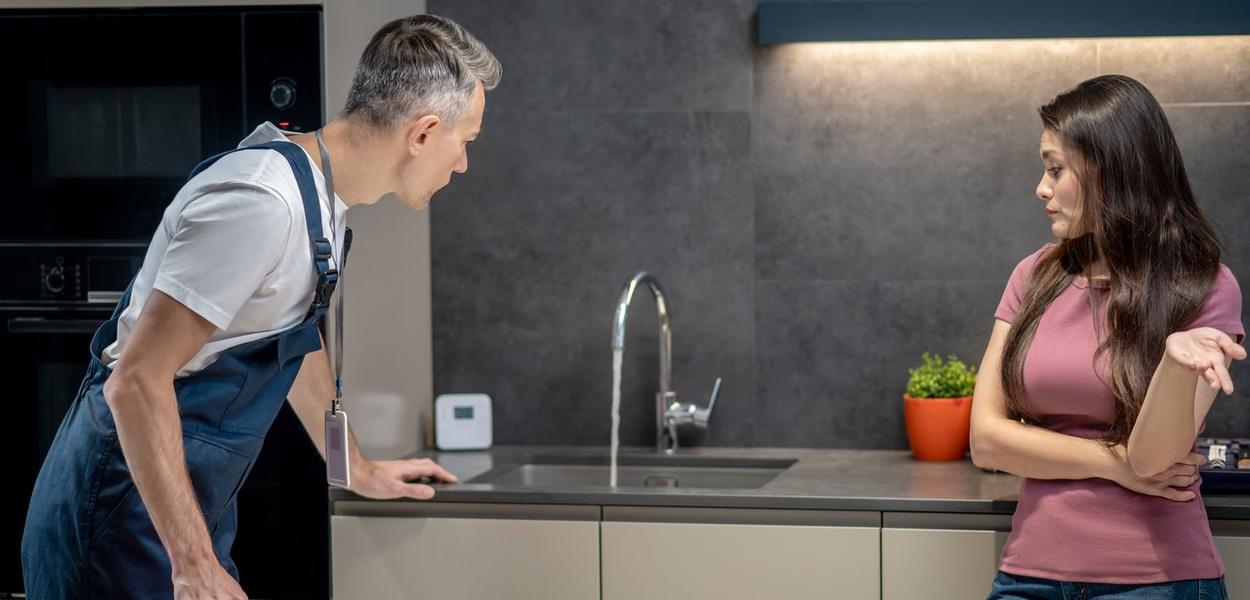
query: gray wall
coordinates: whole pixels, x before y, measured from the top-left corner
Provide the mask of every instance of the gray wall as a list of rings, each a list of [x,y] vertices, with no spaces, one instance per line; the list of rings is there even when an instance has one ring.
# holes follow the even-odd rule
[[[651,270],[666,287],[673,315],[675,385],[684,400],[705,401],[715,377],[725,378],[717,414],[702,443],[715,445],[907,448],[900,403],[908,372],[923,352],[953,353],[976,365],[981,357],[1005,281],[1015,263],[1049,240],[1049,221],[1032,193],[1039,177],[1037,106],[1080,80],[1111,71],[1139,77],[1165,102],[1201,201],[1230,244],[1227,262],[1244,282],[1250,280],[1246,202],[1250,185],[1250,41],[1244,38],[1031,41],[796,45],[757,49],[752,42],[753,2],[742,0],[429,0],[429,11],[457,19],[490,45],[506,67],[502,85],[488,96],[483,137],[471,150],[469,171],[435,199],[431,219],[435,393],[482,391],[495,398],[496,443],[604,445],[609,438],[611,316],[621,285],[636,270]],[[653,302],[643,297],[629,320],[622,419],[623,444],[653,444],[656,341]],[[1217,402],[1208,430],[1215,435],[1250,434],[1244,392]],[[1243,367],[1234,377],[1239,386],[1250,384]]]

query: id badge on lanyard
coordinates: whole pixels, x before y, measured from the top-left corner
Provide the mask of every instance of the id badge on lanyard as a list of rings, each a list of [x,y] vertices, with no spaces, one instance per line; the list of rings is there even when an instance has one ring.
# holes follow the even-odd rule
[[[343,328],[343,304],[344,300],[343,267],[340,260],[339,269],[339,280],[337,284],[333,301],[335,306],[333,328],[326,328],[333,333],[333,344],[327,344],[331,353],[329,357],[333,367],[335,379],[335,397],[332,404],[332,408],[325,411],[325,453],[327,482],[331,485],[344,488],[350,487],[350,475],[349,432],[347,414],[342,408]],[[323,174],[327,193],[332,206],[334,201],[333,181],[329,155],[319,130],[314,133],[319,146]],[[335,227],[333,209],[331,208],[331,228]]]
[[[348,431],[348,415],[341,407],[343,386],[342,381],[343,346],[342,342],[343,302],[343,279],[340,271],[334,315],[334,326],[326,329],[333,331],[334,342],[331,346],[332,352],[330,359],[335,371],[335,396],[331,408],[325,411],[325,451],[327,482],[331,485],[348,489],[350,481]]]
[[[325,411],[326,461],[327,482],[331,485],[343,488],[350,487],[350,471],[349,466],[347,413],[342,410],[329,409]]]
[[[333,353],[330,359],[335,371],[335,396],[331,408],[325,411],[325,453],[327,482],[331,485],[343,488],[350,487],[350,461],[348,437],[348,415],[341,407],[343,389],[341,372],[343,360],[342,343],[342,307],[343,301],[342,276],[340,272],[334,315],[334,327],[327,329],[333,331],[334,343],[330,345]]]

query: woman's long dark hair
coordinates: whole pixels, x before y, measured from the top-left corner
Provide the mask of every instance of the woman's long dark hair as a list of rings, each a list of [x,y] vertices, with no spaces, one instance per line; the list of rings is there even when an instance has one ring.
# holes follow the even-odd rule
[[[1007,338],[1001,367],[1010,415],[1035,423],[1040,422],[1028,406],[1023,381],[1023,365],[1042,313],[1078,274],[1088,276],[1089,266],[1102,256],[1112,276],[1104,327],[1095,316],[1094,331],[1103,331],[1094,364],[1109,365],[1105,375],[1116,399],[1115,413],[1103,439],[1109,446],[1127,442],[1155,369],[1163,355],[1166,337],[1192,320],[1204,302],[1220,266],[1221,246],[1212,228],[1197,205],[1175,140],[1162,108],[1148,90],[1136,80],[1122,75],[1107,75],[1084,81],[1038,109],[1045,128],[1055,133],[1082,187],[1081,212],[1075,238],[1063,240],[1038,260]],[[1107,353],[1109,362],[1099,360]]]

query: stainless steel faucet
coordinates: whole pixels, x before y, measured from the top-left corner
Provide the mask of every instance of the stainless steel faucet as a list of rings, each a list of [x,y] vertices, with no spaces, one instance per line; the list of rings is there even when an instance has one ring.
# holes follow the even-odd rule
[[[706,428],[715,405],[722,380],[717,379],[707,408],[701,408],[693,404],[679,402],[672,387],[672,331],[666,298],[657,279],[649,273],[639,272],[626,283],[618,299],[613,326],[612,349],[624,349],[627,313],[635,291],[642,284],[647,284],[654,297],[658,314],[659,336],[659,390],[656,395],[656,409],[657,451],[673,454],[678,448],[677,426],[682,425],[693,425],[700,428]]]

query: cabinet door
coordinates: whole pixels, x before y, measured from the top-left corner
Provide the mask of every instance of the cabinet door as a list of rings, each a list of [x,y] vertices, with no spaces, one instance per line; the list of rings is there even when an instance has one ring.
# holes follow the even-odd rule
[[[929,600],[965,600],[987,597],[997,570],[1002,547],[1007,540],[1010,517],[997,515],[919,515],[912,513],[887,513],[883,518],[882,538],[882,600],[910,600],[918,598]]]
[[[585,600],[599,597],[598,522],[589,521],[559,521],[471,518],[384,517],[334,516],[332,522],[333,597],[344,599],[370,599],[455,598],[459,600],[493,600],[501,598],[527,598]]]
[[[617,511],[605,506],[602,531],[603,600],[668,599],[695,600],[760,599],[822,599],[854,600],[879,598],[879,513],[856,513],[866,517],[850,519],[861,526],[774,524],[771,519],[755,519],[755,510],[730,511],[739,515],[714,514],[711,520],[734,522],[700,522],[699,514],[716,513],[718,509],[657,509],[655,516],[640,509],[628,520],[620,520]],[[658,520],[642,521],[652,515]]]
[[[1250,598],[1250,521],[1210,520],[1211,528],[1216,546],[1226,567],[1225,579],[1229,598]]]
[[[1250,537],[1215,536],[1214,540],[1226,567],[1225,579],[1229,598],[1250,598]]]

